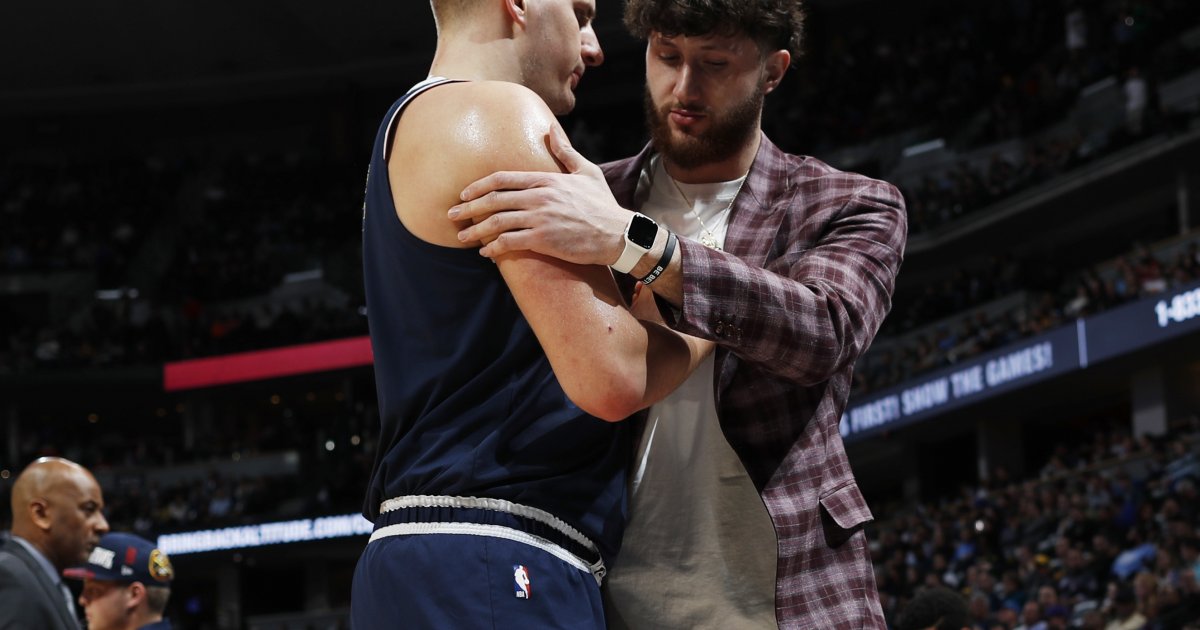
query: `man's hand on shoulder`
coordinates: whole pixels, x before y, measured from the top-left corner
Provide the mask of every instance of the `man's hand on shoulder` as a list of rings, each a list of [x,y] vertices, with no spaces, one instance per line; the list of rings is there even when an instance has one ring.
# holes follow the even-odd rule
[[[469,185],[462,193],[463,203],[451,208],[448,217],[456,221],[489,217],[459,233],[462,242],[492,240],[480,253],[493,258],[512,251],[528,250],[577,264],[609,265],[616,261],[624,247],[624,231],[630,217],[630,212],[620,207],[611,193],[600,169],[575,151],[558,125],[554,124],[548,136],[549,148],[566,173],[502,171],[491,174]]]

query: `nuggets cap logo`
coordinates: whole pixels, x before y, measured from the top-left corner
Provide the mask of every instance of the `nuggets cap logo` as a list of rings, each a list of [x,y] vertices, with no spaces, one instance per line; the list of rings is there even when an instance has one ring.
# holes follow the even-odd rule
[[[167,555],[158,549],[154,549],[151,553],[149,559],[149,574],[157,581],[164,582],[168,582],[172,580],[174,574],[173,567]]]
[[[516,598],[529,600],[531,596],[531,582],[528,569],[523,565],[513,565],[514,572],[515,594]]]

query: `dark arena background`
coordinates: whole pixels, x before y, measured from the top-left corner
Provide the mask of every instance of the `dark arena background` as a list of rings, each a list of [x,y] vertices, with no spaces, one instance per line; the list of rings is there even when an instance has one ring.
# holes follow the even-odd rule
[[[858,369],[842,430],[856,474],[877,519],[868,529],[885,611],[891,621],[920,585],[939,583],[965,594],[977,628],[1034,628],[1054,605],[1065,606],[1073,627],[1104,628],[1119,584],[1132,586],[1149,628],[1183,628],[1200,617],[1200,211],[1200,4],[1194,0],[810,1],[806,53],[768,102],[764,129],[783,149],[894,182],[906,197],[911,232],[891,314]],[[310,0],[196,3],[131,0],[113,3],[8,3],[0,13],[0,497],[0,530],[9,529],[12,479],[39,455],[63,455],[92,469],[103,487],[111,527],[158,540],[178,572],[167,613],[177,628],[346,628],[351,576],[370,525],[358,515],[374,452],[378,420],[362,287],[360,230],[366,163],[379,119],[392,101],[427,73],[436,34],[426,2],[321,3]],[[620,26],[621,4],[600,0],[597,28],[607,63],[586,73],[576,111],[562,120],[579,151],[596,162],[630,155],[645,143],[641,109],[644,48]]]

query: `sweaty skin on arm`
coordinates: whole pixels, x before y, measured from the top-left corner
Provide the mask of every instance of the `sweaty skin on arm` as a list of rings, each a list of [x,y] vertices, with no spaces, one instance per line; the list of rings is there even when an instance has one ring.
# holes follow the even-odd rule
[[[523,172],[498,172],[472,183],[461,193],[464,202],[451,208],[447,215],[464,221],[459,237],[462,242],[483,241],[482,255],[493,257],[520,250],[534,251],[579,264],[613,264],[623,249],[623,233],[632,213],[617,203],[600,168],[579,154],[561,131],[550,135],[549,146],[551,152],[569,174],[556,177],[539,176]],[[653,292],[678,309],[683,305],[681,248],[677,248],[654,283]],[[635,278],[644,277],[654,268],[665,252],[666,234],[662,230],[651,248],[628,273]]]
[[[542,346],[564,391],[580,408],[597,417],[617,422],[663,398],[683,382],[713,348],[712,344],[676,333],[661,325],[637,320],[628,310],[607,267],[576,265],[523,250],[496,257],[500,272]],[[467,224],[448,220],[445,211],[458,202],[464,186],[496,170],[562,172],[546,145],[547,133],[559,123],[538,95],[517,84],[501,82],[471,82],[436,87],[413,101],[400,119],[396,129],[388,167],[398,217],[413,234],[429,243],[456,248],[479,248],[481,243],[462,243],[456,235]]]

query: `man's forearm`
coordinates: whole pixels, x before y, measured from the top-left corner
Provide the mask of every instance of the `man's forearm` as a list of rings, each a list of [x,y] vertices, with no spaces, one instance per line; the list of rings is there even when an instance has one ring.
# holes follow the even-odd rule
[[[694,241],[683,240],[679,272],[671,275],[679,284],[679,295],[686,291],[687,300],[671,328],[683,333],[713,340],[745,360],[782,377],[804,385],[818,383],[853,361],[868,346],[889,307],[895,275],[899,267],[905,231],[903,209],[873,201],[861,201],[844,207],[838,219],[823,224],[824,237],[815,244],[794,229],[781,252],[759,266],[728,252],[711,250]]]

